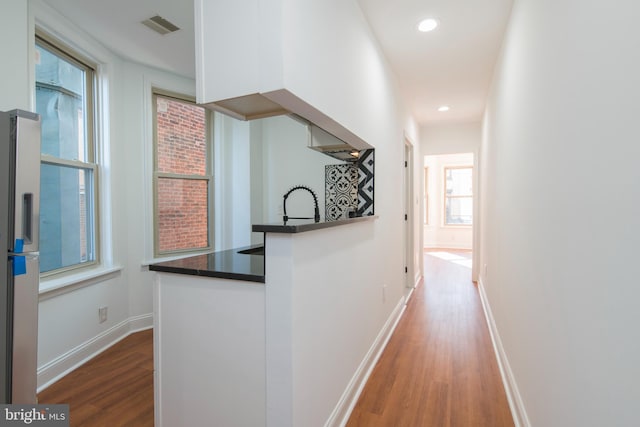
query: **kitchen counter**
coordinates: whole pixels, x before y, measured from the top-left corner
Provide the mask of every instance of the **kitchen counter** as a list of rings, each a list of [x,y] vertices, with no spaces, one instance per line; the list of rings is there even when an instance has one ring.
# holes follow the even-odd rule
[[[336,414],[348,413],[348,406],[340,397],[352,393],[355,388],[350,383],[358,366],[365,366],[364,372],[373,367],[378,353],[404,308],[404,295],[400,293],[387,302],[395,305],[381,332],[362,344],[362,329],[352,318],[362,308],[362,296],[370,293],[372,284],[382,290],[386,278],[377,277],[366,264],[374,250],[371,239],[376,230],[375,216],[322,223],[299,220],[285,224],[256,225],[264,230],[265,255],[258,255],[263,250],[258,246],[214,253],[154,265],[154,315],[155,420],[158,425],[236,425],[259,426],[339,425]],[[345,349],[344,342],[361,342],[357,348]],[[310,377],[320,387],[308,387]],[[250,266],[254,261],[258,270],[251,273]],[[264,286],[251,281],[256,276]],[[322,390],[336,390],[329,395]]]
[[[181,259],[153,264],[149,265],[149,269],[153,271],[219,278],[265,283],[264,264],[264,245],[255,245],[246,247],[193,256]]]
[[[256,245],[238,248],[152,264],[148,268],[153,271],[208,277],[247,281],[261,283],[265,283],[265,266],[264,245]],[[346,225],[359,222],[375,220],[378,216],[365,216],[331,221],[322,221],[317,223],[312,220],[290,220],[286,222],[267,224],[255,224],[251,227],[253,232],[294,234]]]
[[[348,218],[339,220],[315,222],[311,219],[303,220],[290,220],[285,222],[266,224],[254,224],[252,227],[252,232],[288,233],[286,234],[305,232],[350,224],[358,222],[375,220],[379,216],[362,216],[360,217]]]

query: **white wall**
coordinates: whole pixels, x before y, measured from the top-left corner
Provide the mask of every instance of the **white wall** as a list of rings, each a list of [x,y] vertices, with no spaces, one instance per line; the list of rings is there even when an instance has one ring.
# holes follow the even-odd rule
[[[421,127],[420,131],[422,151],[424,155],[433,155],[463,153],[476,153],[480,145],[481,139],[481,123],[469,122],[471,123],[439,124],[430,124]]]
[[[444,226],[444,171],[445,167],[469,166],[474,167],[474,157],[472,153],[464,153],[462,154],[436,155],[425,156],[423,170],[428,167],[428,223],[424,224],[424,248],[447,248],[472,249],[473,239],[473,228],[469,226]]]
[[[31,104],[29,88],[29,40],[29,25],[28,2],[24,1],[3,1],[0,17],[0,38],[4,41],[0,49],[3,59],[3,65],[0,69],[0,111],[5,111],[16,109],[31,110]],[[5,64],[11,64],[10,68]]]
[[[510,370],[522,404],[518,417],[526,425],[550,427],[573,426],[640,426],[640,414],[637,410],[640,344],[637,333],[640,265],[636,257],[640,246],[640,168],[636,165],[640,155],[638,116],[640,56],[636,55],[640,33],[636,20],[640,13],[639,2],[594,0],[590,2],[518,0],[514,5],[485,114],[481,154],[482,248],[482,282]]]
[[[281,116],[262,120],[263,167],[263,186],[264,198],[263,223],[282,222],[283,210],[283,197],[286,192],[296,185],[305,185],[314,191],[318,199],[320,215],[324,221],[325,214],[325,165],[345,163],[308,148],[308,130],[307,126],[286,116]],[[298,190],[290,195],[287,200],[287,214],[291,216],[314,217],[313,198],[309,193],[303,190]]]
[[[214,120],[214,228],[215,250],[223,250],[251,245],[251,223],[252,205],[251,201],[252,181],[260,170],[253,170],[256,164],[252,151],[261,144],[254,142],[255,133],[249,122],[241,121],[216,113]]]
[[[325,198],[325,165],[345,163],[309,149],[307,126],[287,116],[280,116],[246,122],[216,113],[215,152],[215,228],[216,250],[230,249],[263,242],[262,233],[251,233],[251,224],[280,223],[283,217],[283,195],[295,185],[305,185],[314,191],[318,199],[320,214],[324,220]],[[287,200],[287,211],[290,216],[314,217],[313,197],[303,190],[292,193]]]
[[[265,426],[265,377],[265,285],[258,283],[184,275],[157,273],[154,297],[156,308],[154,338],[155,388],[156,394],[155,425],[159,427],[192,426]]]
[[[379,277],[380,269],[374,267],[379,250],[375,244],[376,219],[317,231],[295,234],[267,234],[266,259],[266,314],[267,426],[301,426],[340,425],[364,375],[373,365],[373,359],[390,328],[382,329],[386,322],[393,325],[404,302],[403,295],[396,292],[397,283],[389,283]],[[388,284],[390,293],[385,296],[381,287]],[[371,310],[377,306],[383,306],[385,310]]]

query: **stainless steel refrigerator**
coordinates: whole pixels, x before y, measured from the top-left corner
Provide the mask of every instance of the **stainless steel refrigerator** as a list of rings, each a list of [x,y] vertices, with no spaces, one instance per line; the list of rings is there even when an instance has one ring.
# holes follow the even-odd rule
[[[0,298],[0,403],[33,404],[37,403],[36,391],[37,385],[37,342],[38,320],[39,258],[40,140],[40,117],[36,114],[19,110],[0,112]]]

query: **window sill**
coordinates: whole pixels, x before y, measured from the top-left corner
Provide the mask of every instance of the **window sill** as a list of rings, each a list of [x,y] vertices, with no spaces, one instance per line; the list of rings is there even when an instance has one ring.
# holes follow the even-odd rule
[[[40,301],[55,297],[62,294],[87,286],[105,281],[119,275],[122,268],[121,266],[113,266],[111,267],[101,267],[68,275],[49,278],[41,279],[40,283],[39,292]]]

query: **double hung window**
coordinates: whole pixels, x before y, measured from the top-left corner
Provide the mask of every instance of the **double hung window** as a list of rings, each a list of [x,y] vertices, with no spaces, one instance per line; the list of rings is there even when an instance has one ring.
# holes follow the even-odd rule
[[[36,41],[35,93],[36,111],[41,117],[41,175],[40,232],[40,273],[53,273],[94,264],[97,260],[97,186],[98,166],[95,161],[94,119],[96,115],[94,102],[95,66],[71,50],[52,40],[37,36]]]
[[[473,219],[473,167],[445,167],[444,171],[445,179],[445,217],[444,225],[464,225],[462,226],[472,225]]]
[[[211,146],[208,134],[210,115],[205,108],[197,105],[185,97],[156,91],[153,96],[155,145],[154,152],[154,186],[155,190],[154,239],[155,255],[160,256],[173,253],[192,252],[210,248],[212,240],[210,223],[212,178],[211,171]]]

